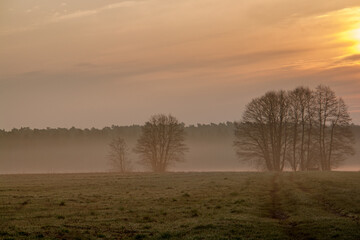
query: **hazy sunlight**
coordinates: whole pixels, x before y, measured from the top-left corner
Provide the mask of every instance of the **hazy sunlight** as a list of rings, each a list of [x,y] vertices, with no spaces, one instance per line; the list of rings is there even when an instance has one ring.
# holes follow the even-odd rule
[[[355,29],[353,32],[353,35],[354,39],[356,42],[354,47],[354,51],[357,53],[360,53],[360,28],[357,28],[359,29]]]

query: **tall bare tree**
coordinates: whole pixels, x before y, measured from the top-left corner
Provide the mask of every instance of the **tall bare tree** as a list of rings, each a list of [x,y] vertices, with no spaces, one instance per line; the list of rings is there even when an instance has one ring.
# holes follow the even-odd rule
[[[299,170],[305,170],[311,167],[311,161],[313,152],[312,141],[312,135],[314,116],[314,109],[313,92],[308,88],[303,87],[299,87],[294,90],[289,92],[289,111],[291,138],[290,137],[291,147],[291,151],[288,157],[288,161],[291,167],[294,171]]]
[[[129,156],[129,150],[126,143],[124,139],[120,137],[117,137],[112,140],[109,145],[110,148],[108,158],[109,156],[110,163],[114,171],[121,172],[123,172],[122,173],[131,171],[131,163],[128,156]]]
[[[254,160],[265,167],[268,171],[282,171],[284,168],[288,146],[289,139],[288,126],[289,121],[288,114],[289,103],[288,105],[287,93],[283,91],[277,92],[268,92],[262,97],[254,99],[247,105],[241,121],[235,124],[235,135],[236,139],[234,143],[238,157],[239,155],[246,160]]]
[[[306,91],[305,89],[305,116],[304,123],[305,127],[304,127],[306,132],[304,133],[306,136],[304,153],[303,153],[300,166],[302,171],[316,168],[316,159],[317,155],[316,153],[317,151],[314,136],[313,138],[314,132],[314,128],[316,113],[315,108],[316,104],[315,103],[315,99],[313,90],[311,90],[307,89]]]
[[[351,120],[346,105],[342,99],[336,97],[335,92],[326,86],[321,85],[316,88],[316,93],[315,93],[317,132],[316,138],[318,142],[319,154],[319,167],[323,170],[328,171],[335,167],[349,155],[354,153],[353,145],[354,139],[350,127]]]
[[[134,150],[137,153],[141,155],[141,163],[155,172],[165,172],[168,168],[170,164],[183,160],[184,154],[187,149],[186,145],[184,143],[185,137],[184,124],[180,123],[176,118],[171,115],[157,114],[159,115],[153,115],[150,119],[142,128],[142,133]]]

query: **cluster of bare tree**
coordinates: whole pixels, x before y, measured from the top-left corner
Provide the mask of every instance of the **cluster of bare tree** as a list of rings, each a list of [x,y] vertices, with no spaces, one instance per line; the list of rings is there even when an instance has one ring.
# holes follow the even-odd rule
[[[185,137],[185,131],[184,124],[179,122],[176,118],[171,115],[158,114],[151,117],[149,121],[142,127],[141,135],[137,142],[134,152],[139,154],[141,158],[141,164],[147,167],[154,172],[165,172],[172,163],[183,160],[184,153],[187,149],[184,143]],[[123,138],[115,138],[110,144],[110,153],[109,155],[111,163],[115,170],[121,172],[128,172],[131,168],[129,158],[129,151]]]
[[[235,140],[234,144],[238,155],[241,159],[254,161],[261,166],[270,171],[283,171],[286,166],[290,167],[294,171],[304,171],[314,169],[328,171],[336,167],[349,155],[354,154],[353,143],[354,139],[350,129],[351,119],[348,112],[347,107],[342,99],[337,97],[334,92],[328,87],[320,85],[314,90],[303,87],[299,87],[292,91],[267,92],[264,96],[254,99],[247,105],[241,121],[235,124]]]

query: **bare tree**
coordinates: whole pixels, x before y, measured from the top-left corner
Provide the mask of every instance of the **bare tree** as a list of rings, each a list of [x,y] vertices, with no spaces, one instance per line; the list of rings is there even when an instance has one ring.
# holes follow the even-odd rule
[[[236,149],[237,155],[241,157],[245,160],[254,160],[265,168],[270,171],[282,171],[284,168],[288,147],[289,138],[288,127],[289,120],[288,113],[288,104],[287,93],[283,91],[277,92],[268,92],[262,97],[254,99],[247,105],[241,122],[235,123],[235,135],[236,139],[234,145]]]
[[[346,105],[342,99],[336,97],[335,92],[328,87],[320,85],[316,89],[315,97],[316,101],[316,111],[317,133],[316,138],[318,142],[319,156],[319,167],[323,170],[327,171],[332,170],[333,167],[337,167],[340,162],[344,160],[346,156],[354,154],[353,144],[354,140],[353,135],[350,129],[351,118],[350,117]]]
[[[126,143],[124,139],[120,137],[118,137],[113,139],[109,145],[110,149],[108,158],[109,156],[110,163],[113,168],[113,170],[118,172],[122,172],[122,173],[131,171],[131,163],[128,156],[129,156],[129,151]]]
[[[300,165],[302,171],[316,168],[316,161],[317,153],[316,155],[317,150],[315,142],[315,138],[313,137],[314,133],[314,127],[316,114],[315,107],[316,106],[314,92],[311,90],[306,90],[305,93],[305,110],[304,123],[305,127],[304,128],[305,130],[304,134],[306,135],[305,144],[305,150],[303,150],[303,153]]]
[[[288,161],[291,167],[294,171],[301,170],[306,170],[311,165],[311,161],[313,152],[312,135],[314,116],[314,101],[313,92],[308,88],[303,87],[299,87],[294,90],[289,92],[289,110],[291,138],[290,139],[291,148],[291,152],[288,156]]]
[[[137,153],[141,155],[141,163],[155,172],[165,172],[168,168],[170,164],[183,160],[184,153],[187,149],[184,143],[185,137],[184,124],[180,123],[176,118],[171,115],[157,114],[159,115],[153,115],[150,119],[142,128],[142,133],[134,150]]]

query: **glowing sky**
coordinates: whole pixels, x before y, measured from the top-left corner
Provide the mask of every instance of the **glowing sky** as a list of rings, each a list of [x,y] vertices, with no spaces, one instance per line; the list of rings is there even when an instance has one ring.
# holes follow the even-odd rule
[[[232,121],[240,119],[244,106],[252,99],[269,90],[288,89],[301,85],[313,87],[321,83],[329,86],[345,99],[355,123],[360,124],[360,0],[304,0],[300,1],[278,0],[139,0],[121,1],[99,0],[54,1],[44,0],[1,0],[0,8],[0,129],[10,129],[14,127],[102,127],[112,125],[142,124],[154,113],[171,113],[187,124]]]

